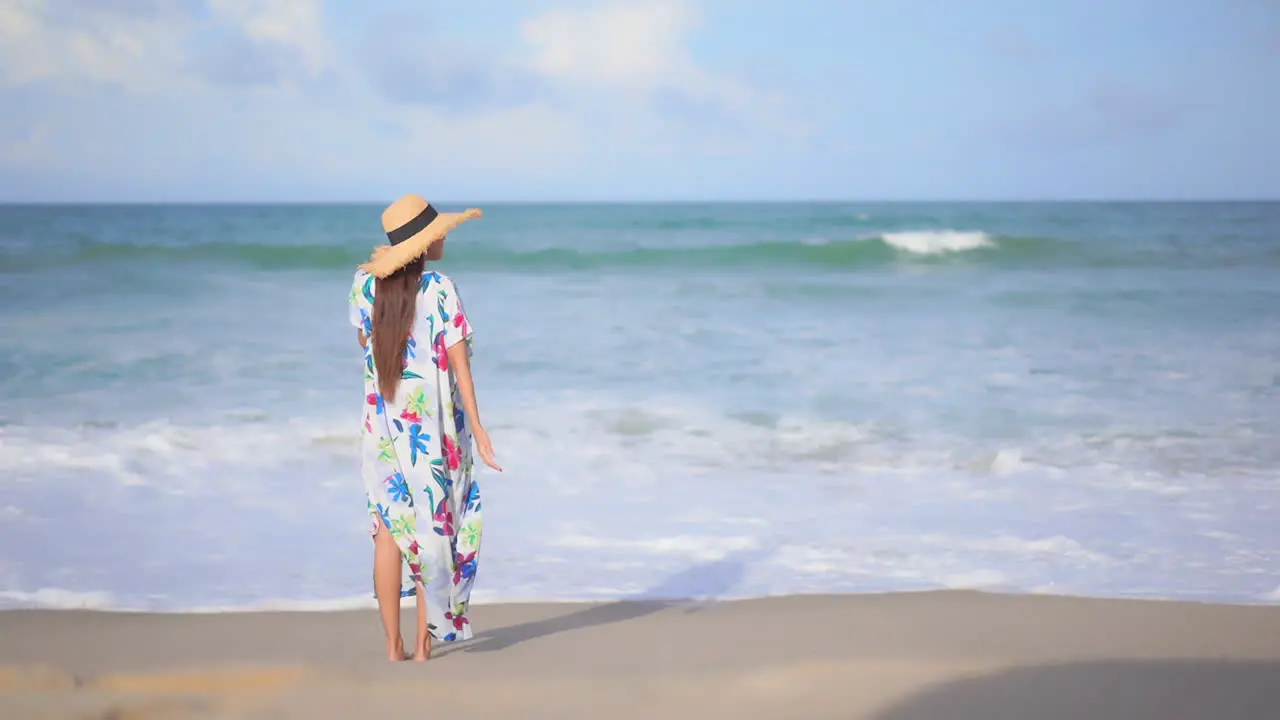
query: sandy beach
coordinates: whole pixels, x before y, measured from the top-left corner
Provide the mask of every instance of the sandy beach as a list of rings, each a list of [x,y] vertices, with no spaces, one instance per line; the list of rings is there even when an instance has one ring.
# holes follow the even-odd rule
[[[880,720],[1199,718],[1280,718],[1280,607],[996,595],[966,591],[905,594],[785,597],[717,603],[688,602],[491,605],[474,609],[477,637],[466,645],[440,646],[429,664],[384,662],[376,612],[175,614],[19,610],[0,613],[0,718],[355,718],[384,713],[476,718],[866,718]]]

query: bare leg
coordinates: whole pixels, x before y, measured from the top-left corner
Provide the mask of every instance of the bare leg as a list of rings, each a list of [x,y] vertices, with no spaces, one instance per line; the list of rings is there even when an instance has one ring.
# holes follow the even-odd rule
[[[416,589],[417,629],[413,661],[424,661],[429,659],[431,652],[431,636],[428,629],[426,606],[426,596],[425,589],[422,583],[417,582]]]
[[[385,526],[379,521],[374,540],[374,585],[387,644],[388,658],[393,661],[403,661],[405,657],[403,642],[400,632],[400,594],[403,559],[400,549]]]

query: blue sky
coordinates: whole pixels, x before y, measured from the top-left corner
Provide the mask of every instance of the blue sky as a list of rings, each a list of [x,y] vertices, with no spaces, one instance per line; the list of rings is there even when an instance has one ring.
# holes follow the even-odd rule
[[[0,201],[384,201],[410,190],[443,200],[1280,198],[1280,0],[844,0],[619,0],[606,2],[318,0],[0,0]]]

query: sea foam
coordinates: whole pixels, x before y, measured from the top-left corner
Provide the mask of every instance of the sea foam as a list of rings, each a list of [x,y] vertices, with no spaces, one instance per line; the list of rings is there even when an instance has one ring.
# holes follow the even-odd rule
[[[893,248],[910,253],[928,255],[966,251],[994,246],[994,242],[987,233],[979,231],[935,230],[923,230],[921,231],[891,232],[882,234],[883,241]]]

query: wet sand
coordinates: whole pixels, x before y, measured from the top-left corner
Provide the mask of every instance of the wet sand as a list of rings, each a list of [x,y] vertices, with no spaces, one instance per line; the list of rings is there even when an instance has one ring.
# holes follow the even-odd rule
[[[334,718],[396,717],[515,718],[867,718],[877,720],[1104,720],[1112,718],[1237,720],[1280,718],[1280,606],[1240,606],[983,594],[970,591],[902,594],[788,597],[713,603],[510,604],[474,607],[475,639],[465,644],[437,646],[433,660],[424,664],[386,662],[376,612],[175,614],[51,611],[0,611],[0,718]],[[404,633],[411,638],[413,612],[406,608]]]

